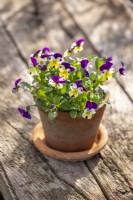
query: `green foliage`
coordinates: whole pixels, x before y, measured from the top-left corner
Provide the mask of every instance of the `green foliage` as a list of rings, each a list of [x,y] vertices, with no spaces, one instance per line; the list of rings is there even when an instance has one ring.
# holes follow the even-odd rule
[[[77,111],[73,110],[71,112],[70,110],[70,115],[72,118],[76,118],[77,116]]]
[[[48,117],[50,121],[54,120],[57,116],[57,112],[49,112],[48,115]]]
[[[35,63],[27,70],[31,75],[33,79],[32,84],[25,82],[20,82],[20,87],[18,84],[14,90],[15,91],[22,87],[25,91],[29,91],[33,95],[35,102],[35,106],[40,108],[48,112],[48,116],[50,120],[55,119],[59,111],[65,112],[69,112],[72,118],[81,117],[85,110],[87,101],[91,101],[99,104],[103,103],[105,95],[104,91],[99,87],[105,83],[110,77],[110,72],[114,78],[115,72],[113,74],[109,69],[105,69],[105,71],[102,71],[101,66],[106,63],[112,61],[110,57],[109,59],[106,58],[101,58],[94,55],[84,58],[74,56],[74,58],[70,57],[72,53],[76,53],[74,52],[75,46],[74,46],[69,49],[70,56],[63,56],[62,60],[59,58],[55,58],[53,54],[49,57],[42,58],[41,55],[45,55],[44,51],[40,51],[39,53],[33,54],[33,60]],[[82,66],[82,60],[87,63],[86,66]],[[63,62],[67,63],[67,66],[63,65]],[[30,107],[27,107],[27,111],[30,111]],[[80,49],[78,45],[78,49]]]
[[[99,71],[101,66],[105,63],[105,59],[103,58],[97,58],[95,64],[96,70]]]

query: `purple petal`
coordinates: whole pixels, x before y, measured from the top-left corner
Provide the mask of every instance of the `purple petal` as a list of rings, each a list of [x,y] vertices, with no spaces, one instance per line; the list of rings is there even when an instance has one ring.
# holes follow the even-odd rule
[[[51,104],[50,109],[56,108],[56,105],[55,104]]]
[[[62,65],[66,68],[64,69],[70,69],[71,72],[75,71],[75,67],[74,69],[70,64],[66,62],[62,62],[61,65]]]
[[[16,90],[17,92],[16,88],[13,88],[12,91],[13,94],[16,94]]]
[[[82,84],[82,80],[79,80],[75,82],[78,88],[79,87],[83,87]]]
[[[61,79],[57,82],[62,84],[67,82],[66,81],[65,79]]]
[[[84,70],[85,66],[86,68],[89,62],[87,59],[85,59],[80,62],[81,64],[81,66]]]
[[[44,49],[43,47],[43,52],[44,54],[48,54],[50,52],[50,48],[46,47]]]
[[[47,71],[47,66],[45,65],[38,64],[40,65],[37,65],[41,68],[40,69],[45,71],[46,69]]]
[[[66,81],[66,80],[61,78],[57,75],[53,76],[51,79],[56,83],[65,83]]]
[[[82,86],[78,88],[82,88],[82,91],[86,91],[85,87]]]
[[[122,67],[119,68],[119,71],[120,75],[125,76],[127,75],[125,73],[126,69],[125,65],[121,60]]]
[[[86,107],[86,108],[90,109],[88,110],[95,109],[96,110],[98,106],[98,104],[94,102],[88,101],[87,100]]]
[[[39,54],[39,52],[42,50],[38,50],[34,53],[33,57],[34,57]]]
[[[54,55],[55,59],[60,58],[62,58],[62,54],[60,53],[55,53]]]
[[[125,68],[119,68],[119,71],[120,75],[126,76],[125,72]]]
[[[23,117],[29,119],[31,119],[31,117],[30,113],[25,110],[21,108],[18,108],[18,110]]]
[[[17,79],[14,83],[14,87],[16,88],[22,79],[20,78],[21,79]]]
[[[113,58],[111,56],[107,58],[108,63],[109,62],[113,60]]]
[[[40,58],[48,58],[52,55],[50,54],[45,54],[40,56],[42,57]]]
[[[34,67],[38,64],[37,59],[33,56],[30,57],[32,63],[34,66]]]
[[[85,76],[89,77],[90,75],[88,71],[86,69],[84,72]]]
[[[76,41],[77,46],[80,46],[81,43],[84,43],[85,40],[83,39],[78,39],[80,40]]]
[[[104,72],[102,71],[106,70],[109,70],[112,66],[113,64],[110,62],[108,62],[104,64],[100,67],[100,71]]]

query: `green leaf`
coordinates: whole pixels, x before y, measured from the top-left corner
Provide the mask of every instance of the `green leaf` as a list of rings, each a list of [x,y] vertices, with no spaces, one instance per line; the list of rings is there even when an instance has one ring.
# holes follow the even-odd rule
[[[96,75],[93,71],[90,75],[90,78],[93,82],[96,78]]]
[[[45,87],[44,91],[45,89],[45,92],[47,92],[53,91],[53,88],[51,87]]]
[[[46,98],[46,96],[43,90],[42,89],[38,89],[40,90],[37,90],[36,94],[38,98],[42,100],[43,102]]]
[[[70,110],[77,110],[77,107],[75,105],[71,105],[73,106],[70,106]]]
[[[67,89],[67,87],[65,83],[62,89],[61,88],[61,93],[64,94],[66,93]]]
[[[49,112],[48,115],[49,120],[51,120],[51,121],[55,119],[57,116],[57,112]]]
[[[74,111],[74,110],[70,112],[70,116],[73,118],[76,118],[77,114],[77,111]]]
[[[89,62],[93,61],[93,60],[97,59],[97,56],[93,55],[91,56],[90,56],[87,58]]]
[[[78,118],[82,116],[83,112],[84,111],[79,111],[77,114],[77,116]]]
[[[25,82],[21,82],[20,85],[25,88],[31,90],[32,88],[32,87],[29,83]]]
[[[96,69],[99,71],[101,66],[105,63],[105,59],[101,58],[97,58],[95,64]]]
[[[60,96],[56,96],[58,95],[54,96],[53,101],[54,104],[57,105],[60,103]]]
[[[80,71],[78,71],[77,76],[80,80],[82,77],[82,72]]]

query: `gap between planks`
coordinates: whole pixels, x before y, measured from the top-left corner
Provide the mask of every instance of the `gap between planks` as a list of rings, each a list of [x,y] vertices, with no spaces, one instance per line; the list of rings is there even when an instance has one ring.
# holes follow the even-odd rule
[[[75,18],[67,8],[63,2],[61,1],[63,0],[57,0],[62,6],[62,7],[67,13],[76,26],[80,31],[88,43],[91,47],[94,52],[95,52],[97,56],[102,57],[102,54],[100,52],[91,41],[86,33],[81,27],[78,23]],[[133,102],[132,98],[131,98],[129,93],[128,93],[120,82],[117,78],[115,78],[117,82],[123,91],[128,97],[131,102],[133,103]],[[123,3],[122,5],[124,6]]]
[[[69,12],[61,0],[57,0],[63,5],[63,7],[69,15],[73,21],[74,23],[80,31],[83,34],[87,41],[98,56],[101,56],[101,54],[91,42],[87,35],[84,31],[76,21],[72,14]],[[11,31],[8,31],[7,27],[4,21],[2,21],[3,27],[8,36],[15,47],[16,48],[19,55],[21,59],[26,65],[28,68],[28,63],[21,52],[13,36],[10,32]],[[109,198],[106,193],[106,191],[104,191],[104,188],[101,188],[101,184],[97,178],[96,178],[92,172],[91,170],[91,173],[101,189],[104,195],[108,200]],[[122,89],[126,94],[132,103],[133,103],[133,102],[129,95],[125,90],[123,86],[122,86],[118,80],[117,81],[118,83]],[[60,178],[48,163],[47,163],[49,166],[51,170],[56,176],[58,178],[62,181],[63,181],[67,184],[68,184],[65,180],[61,180]],[[77,189],[75,191],[79,193],[80,195],[82,194],[78,192]],[[87,167],[90,172],[89,166],[88,168],[88,164],[87,166]],[[73,187],[70,183],[69,186]],[[13,126],[10,127],[14,128]],[[9,122],[8,125],[10,125]],[[45,162],[47,162],[46,159]],[[86,198],[86,197],[87,196],[83,197]],[[16,129],[15,130],[18,132]],[[25,137],[24,139],[26,139]],[[86,163],[85,164],[86,166]]]

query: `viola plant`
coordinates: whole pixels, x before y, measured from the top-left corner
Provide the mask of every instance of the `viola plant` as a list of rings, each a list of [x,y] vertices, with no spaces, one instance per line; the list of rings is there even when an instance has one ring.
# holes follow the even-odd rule
[[[17,93],[19,89],[23,89],[29,92],[33,95],[35,103],[34,105],[30,105],[25,108],[18,108],[18,110],[22,116],[26,118],[31,119],[31,107],[35,106],[48,112],[48,116],[51,120],[58,116],[58,112],[69,112],[72,118],[81,117],[88,119],[91,119],[96,112],[99,104],[104,103],[105,96],[108,89],[105,85],[107,81],[115,77],[116,73],[119,73],[120,76],[126,76],[125,72],[126,68],[123,62],[121,62],[121,66],[118,68],[114,67],[112,57],[105,57],[89,56],[85,58],[79,56],[80,51],[82,51],[84,46],[84,39],[80,39],[71,45],[70,49],[66,50],[64,54],[51,52],[51,50],[47,47],[43,48],[42,50],[38,50],[30,56],[30,66],[28,71],[33,78],[32,85],[24,81],[20,78],[15,81],[13,90],[12,91],[13,93]],[[78,57],[75,56],[78,52]]]

